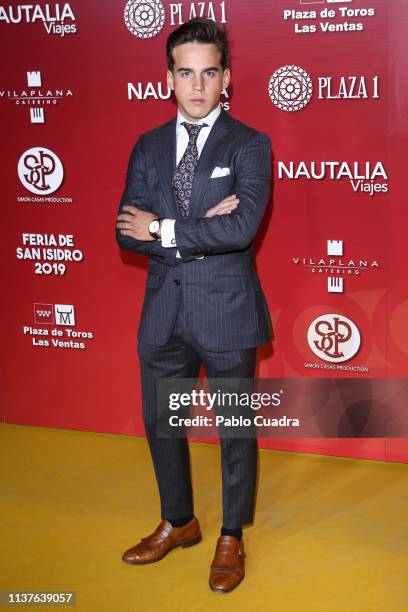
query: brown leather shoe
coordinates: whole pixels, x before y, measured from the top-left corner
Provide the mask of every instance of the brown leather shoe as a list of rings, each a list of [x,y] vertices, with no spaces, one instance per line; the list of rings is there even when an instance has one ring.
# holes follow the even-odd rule
[[[220,536],[217,542],[215,556],[210,569],[210,573],[209,584],[212,591],[219,592],[228,592],[234,589],[243,580],[245,573],[245,556],[243,541],[239,541],[235,538],[231,536]]]
[[[129,549],[122,555],[122,560],[127,563],[132,564],[143,564],[152,563],[158,561],[174,548],[179,546],[184,547],[192,546],[200,542],[202,537],[199,524],[195,516],[189,523],[184,526],[178,528],[172,527],[171,523],[166,520],[162,520],[155,532],[146,538],[142,538],[140,543]]]

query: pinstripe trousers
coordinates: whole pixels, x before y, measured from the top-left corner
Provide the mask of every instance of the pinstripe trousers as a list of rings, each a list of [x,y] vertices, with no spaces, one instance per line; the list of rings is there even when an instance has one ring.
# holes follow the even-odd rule
[[[162,518],[174,518],[193,515],[193,498],[191,481],[189,449],[187,438],[161,438],[156,434],[157,414],[156,408],[157,394],[156,383],[159,378],[184,378],[197,379],[201,364],[203,364],[208,378],[253,378],[255,369],[256,355],[256,348],[218,352],[208,351],[197,343],[189,330],[188,315],[181,300],[180,307],[174,329],[169,341],[163,346],[156,346],[139,341],[138,348],[141,374],[143,403],[143,418],[160,496]],[[223,511],[223,525],[228,528],[235,528],[252,522],[254,513],[258,450],[256,436],[252,438],[230,438],[220,437]]]

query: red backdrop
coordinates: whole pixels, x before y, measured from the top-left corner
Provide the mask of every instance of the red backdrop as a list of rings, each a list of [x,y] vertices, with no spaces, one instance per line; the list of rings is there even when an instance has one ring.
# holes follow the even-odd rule
[[[165,87],[165,40],[170,31],[196,13],[228,24],[232,46],[232,84],[221,101],[233,116],[271,135],[274,155],[274,195],[256,244],[258,269],[274,320],[274,345],[260,350],[258,376],[271,378],[332,377],[383,379],[391,394],[403,396],[404,384],[396,392],[392,382],[405,377],[408,352],[408,298],[406,288],[406,209],[402,195],[407,134],[406,83],[407,58],[404,35],[408,14],[404,1],[354,0],[310,2],[301,0],[198,2],[72,0],[68,3],[3,3],[0,8],[0,41],[3,61],[0,88],[3,145],[1,162],[3,182],[2,284],[6,289],[2,307],[2,418],[4,422],[104,432],[144,435],[136,347],[136,333],[143,296],[147,262],[136,254],[120,252],[114,241],[114,223],[130,150],[139,135],[174,116],[176,108]],[[405,438],[265,440],[264,447],[407,462],[408,446]],[[336,333],[333,313],[344,328],[344,316],[354,324],[345,360],[335,360],[335,346],[312,350],[316,318],[330,328],[327,342],[331,343]]]

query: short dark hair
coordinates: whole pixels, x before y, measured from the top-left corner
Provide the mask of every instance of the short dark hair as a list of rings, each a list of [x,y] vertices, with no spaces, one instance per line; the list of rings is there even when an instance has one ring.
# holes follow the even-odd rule
[[[191,42],[214,44],[221,55],[221,65],[224,71],[229,65],[229,44],[226,29],[220,27],[212,20],[201,17],[196,17],[181,25],[169,35],[166,43],[167,59],[167,64],[170,71],[173,71],[174,66],[173,49],[179,45]]]

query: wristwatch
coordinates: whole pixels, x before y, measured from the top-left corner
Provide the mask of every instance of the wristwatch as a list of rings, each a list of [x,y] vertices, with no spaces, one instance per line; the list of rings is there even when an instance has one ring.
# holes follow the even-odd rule
[[[150,234],[155,240],[159,240],[161,239],[161,235],[160,231],[161,227],[161,221],[163,220],[158,218],[149,223],[148,230]]]

